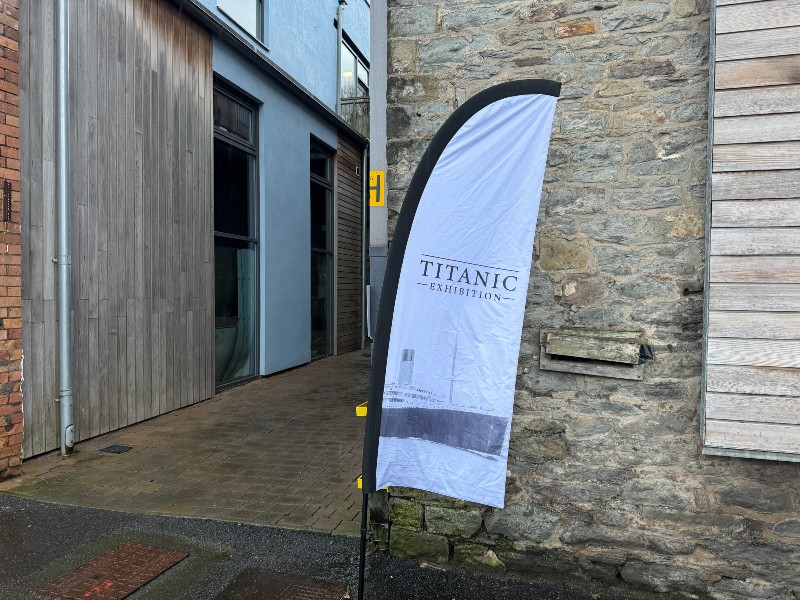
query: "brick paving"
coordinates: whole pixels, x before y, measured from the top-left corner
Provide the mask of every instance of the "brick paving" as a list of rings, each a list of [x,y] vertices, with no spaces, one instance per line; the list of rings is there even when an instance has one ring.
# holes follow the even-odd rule
[[[73,457],[63,458],[56,452],[24,461],[24,475],[0,483],[0,490],[36,499],[90,507],[153,514],[200,517],[354,536],[358,535],[361,495],[355,484],[360,472],[364,419],[355,416],[355,406],[366,400],[369,375],[369,354],[359,351],[325,359],[220,393],[212,399],[78,444]],[[99,451],[113,444],[133,446],[132,450],[123,454],[107,454]]]

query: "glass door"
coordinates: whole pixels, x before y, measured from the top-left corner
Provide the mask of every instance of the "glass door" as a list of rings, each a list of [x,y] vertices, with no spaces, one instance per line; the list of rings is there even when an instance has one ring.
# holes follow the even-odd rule
[[[256,216],[257,164],[254,110],[221,90],[214,89],[214,183],[215,291],[215,379],[217,388],[256,376],[257,372],[258,282],[257,269],[257,220]]]
[[[333,225],[332,202],[333,190],[331,160],[331,154],[312,144],[310,164],[311,180],[310,184],[311,244],[311,355],[312,359],[323,357],[332,354],[333,274]]]

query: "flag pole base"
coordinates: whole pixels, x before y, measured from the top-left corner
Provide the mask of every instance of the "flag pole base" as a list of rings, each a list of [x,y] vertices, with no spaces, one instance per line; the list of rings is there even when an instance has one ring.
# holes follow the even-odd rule
[[[363,495],[361,515],[361,531],[359,553],[359,576],[357,600],[364,600],[365,572],[365,567],[366,549],[368,528],[367,527],[368,493],[364,492]]]

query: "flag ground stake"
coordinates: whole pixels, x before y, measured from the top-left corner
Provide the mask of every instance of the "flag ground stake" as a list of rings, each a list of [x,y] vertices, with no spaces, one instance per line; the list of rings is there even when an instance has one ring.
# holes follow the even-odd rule
[[[368,499],[368,493],[364,492],[363,495],[361,515],[361,530],[359,554],[359,575],[357,600],[364,600],[365,568],[366,549],[367,537],[367,521]]]

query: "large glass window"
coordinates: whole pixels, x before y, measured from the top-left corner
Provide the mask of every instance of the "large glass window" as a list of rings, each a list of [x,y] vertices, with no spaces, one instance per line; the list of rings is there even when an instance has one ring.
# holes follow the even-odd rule
[[[215,231],[222,233],[248,237],[255,237],[253,210],[254,209],[252,180],[254,175],[255,160],[252,154],[220,139],[215,139],[214,148],[215,188]]]
[[[341,71],[339,75],[340,92],[340,114],[349,124],[365,137],[369,137],[369,71],[365,62],[344,39],[341,48]]]
[[[341,56],[341,70],[340,77],[341,95],[342,99],[367,97],[369,94],[369,71],[364,61],[359,58],[356,53],[349,45],[346,41],[342,41]]]
[[[311,270],[311,355],[314,359],[332,354],[333,246],[333,233],[331,155],[319,147],[312,145],[311,149],[310,168],[311,177],[310,188]]]
[[[227,15],[246,31],[255,38],[263,42],[264,22],[264,0],[217,0],[217,5],[219,9]]]
[[[217,387],[256,376],[258,315],[257,306],[258,288],[257,265],[257,156],[255,140],[255,109],[218,89],[214,90],[214,204],[215,270],[215,375]]]

